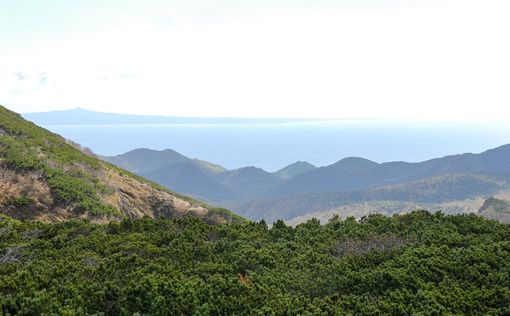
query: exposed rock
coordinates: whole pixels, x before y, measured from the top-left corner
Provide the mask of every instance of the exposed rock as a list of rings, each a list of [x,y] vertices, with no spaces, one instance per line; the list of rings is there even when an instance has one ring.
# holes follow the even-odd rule
[[[132,218],[137,217],[148,216],[152,218],[162,217],[169,218],[181,216],[190,213],[202,216],[207,213],[207,208],[201,206],[177,197],[168,192],[156,189],[148,184],[140,182],[130,177],[118,173],[109,169],[104,179],[106,185],[115,190],[113,193],[104,197],[104,201],[118,209],[125,215]]]

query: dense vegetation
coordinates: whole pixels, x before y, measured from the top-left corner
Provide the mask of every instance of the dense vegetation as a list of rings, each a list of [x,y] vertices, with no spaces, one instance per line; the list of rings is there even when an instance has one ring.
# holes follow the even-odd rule
[[[278,220],[270,230],[265,223],[242,223],[211,226],[200,220],[188,217],[171,220],[126,220],[99,226],[86,221],[74,221],[52,224],[28,221],[22,222],[5,217],[0,218],[0,315],[62,314],[69,315],[101,314],[112,315],[154,314],[159,315],[222,315],[229,314],[272,315],[403,314],[437,315],[441,314],[496,315],[510,311],[510,226],[473,215],[447,216],[441,213],[431,214],[423,210],[391,218],[378,215],[366,217],[360,220],[336,218],[321,226],[318,221],[312,220],[293,228]]]

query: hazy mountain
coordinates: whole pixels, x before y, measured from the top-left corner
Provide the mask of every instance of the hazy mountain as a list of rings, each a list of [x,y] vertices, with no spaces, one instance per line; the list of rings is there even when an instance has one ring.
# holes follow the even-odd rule
[[[279,218],[288,219],[315,211],[327,211],[341,206],[365,202],[385,201],[429,203],[442,203],[450,201],[478,198],[485,198],[509,187],[510,173],[510,145],[506,145],[478,154],[466,154],[443,157],[418,163],[392,162],[379,164],[362,158],[346,158],[332,165],[315,169],[299,175],[282,183],[269,192],[273,195],[263,199],[258,198],[247,201],[234,201],[223,204],[251,218]],[[461,208],[472,208],[476,205],[469,205]]]
[[[328,191],[346,189],[352,189],[369,186],[373,180],[372,175],[374,170],[379,164],[362,158],[349,157],[341,160],[334,164],[324,167],[317,168],[300,174],[293,178],[289,179],[279,187],[272,191],[272,194],[276,196],[282,196],[296,193]]]
[[[303,121],[308,121],[305,119],[263,119],[241,118],[199,118],[179,117],[167,116],[145,115],[137,115],[110,113],[87,110],[82,108],[75,108],[75,109],[55,111],[30,113],[22,114],[23,117],[40,125],[67,124],[77,125],[84,124],[98,125],[103,124],[205,124],[223,124],[276,123]]]
[[[140,173],[140,175],[175,191],[194,196],[207,201],[219,201],[238,200],[239,192],[222,183],[211,176],[211,173],[208,168],[190,161],[182,163],[167,164],[159,168],[145,172]]]
[[[276,175],[276,176],[284,180],[286,180],[297,176],[303,173],[317,168],[313,165],[307,162],[302,161],[298,161],[281,169],[273,173]]]
[[[86,218],[99,222],[147,216],[152,218],[161,217],[179,217],[187,214],[202,218],[213,223],[228,222],[239,218],[228,211],[211,207],[205,204],[169,191],[146,180],[84,153],[77,146],[56,135],[25,120],[19,115],[0,106],[0,212],[15,218],[28,218],[46,221],[58,221],[71,218]],[[139,152],[132,155],[138,158]]]
[[[233,170],[228,170],[208,162],[188,158],[171,150],[159,151],[140,149],[114,157],[105,157],[108,161],[138,173],[173,190],[230,208],[250,218],[273,220],[279,218],[288,219],[303,215],[310,212],[327,211],[343,206],[369,202],[392,201],[401,205],[406,201],[414,205],[435,205],[453,201],[463,201],[467,199],[485,199],[492,194],[507,188],[510,177],[510,145],[506,145],[477,154],[467,154],[448,156],[417,163],[398,162],[378,163],[358,157],[348,157],[328,166],[317,168],[307,162],[297,162],[272,173],[256,167],[246,167]],[[467,205],[463,202],[462,206],[452,205],[448,208],[457,210],[476,209],[481,205]]]
[[[271,195],[268,191],[280,185],[284,179],[289,179],[294,176],[315,168],[312,164],[304,162],[296,162],[274,173],[270,173],[262,169],[254,167],[246,167],[232,170],[228,170],[219,165],[202,160],[189,158],[169,149],[161,151],[146,149],[136,149],[120,155],[110,157],[106,156],[101,158],[120,167],[138,174],[175,191],[195,196],[206,201],[224,202],[229,201],[238,201]]]
[[[489,175],[499,178],[510,179],[510,144],[478,154],[467,154],[448,156],[418,163],[392,162],[379,164],[362,158],[345,158],[334,164],[303,173],[287,181],[273,191],[274,196],[283,196],[301,193],[363,189],[385,185],[402,183],[442,175],[460,173],[476,173]]]
[[[120,155],[110,157],[104,156],[103,159],[117,166],[136,173],[141,173],[157,169],[169,164],[179,164],[189,162],[192,160],[170,149],[160,151],[142,148],[140,149],[136,149]]]

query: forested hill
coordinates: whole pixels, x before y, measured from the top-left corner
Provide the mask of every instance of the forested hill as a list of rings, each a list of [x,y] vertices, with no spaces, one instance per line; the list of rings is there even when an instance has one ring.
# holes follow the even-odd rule
[[[73,218],[87,218],[99,222],[147,216],[152,218],[161,217],[177,217],[188,215],[199,217],[214,223],[224,223],[241,218],[225,210],[214,208],[173,192],[96,158],[93,154],[62,138],[25,120],[19,115],[0,106],[0,212],[16,218],[25,219],[37,219],[45,221],[58,221]]]
[[[510,226],[473,215],[448,216],[418,211],[409,214],[390,217],[375,215],[360,220],[335,218],[323,226],[312,220],[293,228],[278,220],[270,230],[265,223],[249,222],[211,226],[202,221],[189,217],[170,220],[138,219],[99,225],[84,221],[72,221],[50,224],[29,221],[21,222],[0,215],[0,314],[5,315],[93,315],[392,315],[501,315],[510,312]]]

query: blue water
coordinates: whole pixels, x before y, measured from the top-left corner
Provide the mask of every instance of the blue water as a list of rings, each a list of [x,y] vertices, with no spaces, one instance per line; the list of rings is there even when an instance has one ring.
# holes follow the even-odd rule
[[[141,125],[130,124],[122,125],[48,125],[44,127],[93,150],[100,155],[115,155],[140,147],[160,150],[170,148],[190,157],[197,158],[220,164],[227,168],[234,168],[252,165],[273,171],[298,160],[304,160],[319,166],[330,164],[349,156],[363,157],[378,162],[399,160],[414,162],[447,155],[468,152],[479,152],[508,143],[510,143],[510,124],[503,122],[444,122],[437,122],[414,120],[397,121],[393,120],[346,120],[344,121],[331,121],[244,125],[228,124],[159,124]]]

